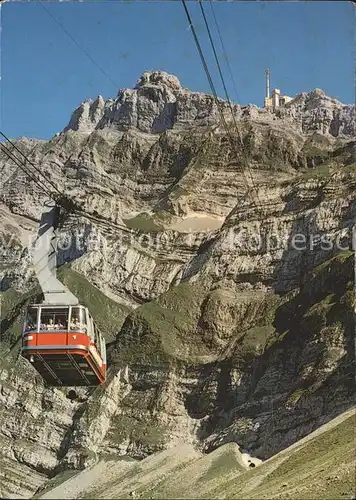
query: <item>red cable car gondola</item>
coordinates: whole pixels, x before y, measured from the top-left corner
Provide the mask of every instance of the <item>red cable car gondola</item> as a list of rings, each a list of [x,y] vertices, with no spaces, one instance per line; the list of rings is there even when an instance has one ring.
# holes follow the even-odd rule
[[[23,339],[21,352],[22,356],[29,360],[48,384],[55,386],[94,386],[102,383],[106,377],[106,348],[105,341],[95,324],[87,308],[80,305],[78,299],[56,278],[56,257],[57,249],[56,232],[59,216],[59,208],[55,202],[50,201],[45,206],[42,216],[33,257],[35,271],[44,295],[44,303],[29,305],[23,332]]]
[[[22,355],[31,361],[35,368],[50,385],[77,386],[85,385],[90,386],[97,385],[105,381],[106,371],[106,364],[105,341],[95,325],[87,308],[80,306],[47,305],[42,304],[38,305],[32,305],[28,308],[23,337]]]

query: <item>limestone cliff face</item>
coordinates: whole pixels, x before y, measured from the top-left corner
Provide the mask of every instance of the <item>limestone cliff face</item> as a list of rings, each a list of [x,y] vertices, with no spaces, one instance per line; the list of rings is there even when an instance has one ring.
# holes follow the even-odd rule
[[[217,122],[218,112],[213,96],[184,89],[177,78],[164,72],[146,72],[138,79],[135,89],[120,89],[116,100],[110,99],[105,102],[100,95],[95,101],[88,100],[82,103],[74,112],[68,125],[63,131],[73,130],[89,134],[95,130],[110,128],[118,130],[126,130],[134,128],[146,133],[161,133],[169,129],[196,124],[212,124]],[[344,105],[337,100],[328,96],[320,88],[308,93],[302,92],[282,109],[278,110],[276,117],[291,117],[294,125],[305,133],[316,131],[326,135],[331,135],[335,137],[341,135],[355,137],[355,105]],[[241,107],[233,104],[235,118],[250,117],[256,119],[273,119],[270,114],[254,106]],[[227,104],[221,101],[224,109],[230,111]]]
[[[222,104],[235,144],[231,143],[221,124],[213,97],[184,89],[176,77],[163,72],[145,72],[133,89],[120,89],[117,99],[86,101],[74,112],[64,132],[47,142],[21,138],[16,143],[52,182],[75,198],[86,216],[71,215],[62,224],[59,263],[63,265],[65,282],[91,310],[108,340],[110,368],[108,380],[101,388],[82,390],[74,403],[67,398],[65,390],[49,389],[24,361],[17,360],[24,306],[40,294],[33,275],[29,243],[35,234],[45,195],[0,152],[3,181],[0,189],[1,217],[0,271],[2,308],[0,382],[1,460],[0,495],[31,495],[47,478],[67,469],[87,467],[103,453],[139,457],[175,444],[182,438],[205,451],[235,440],[252,455],[265,459],[352,405],[353,256],[350,250],[355,216],[355,107],[342,104],[319,90],[301,94],[274,115],[254,106],[233,106],[238,129],[238,135],[227,103]],[[25,482],[18,477],[30,473],[31,480]]]
[[[324,93],[321,89],[316,89],[309,93],[301,93],[287,105],[285,111],[283,108],[278,116],[291,116],[295,122],[305,132],[317,131],[323,134],[336,137],[340,135],[355,136],[355,105],[342,105],[337,99],[331,98]]]
[[[145,133],[161,133],[176,126],[191,124],[195,122],[201,124],[216,123],[218,112],[213,96],[187,90],[183,88],[176,77],[160,71],[146,72],[138,79],[135,89],[120,89],[115,100],[111,99],[105,102],[100,95],[94,102],[88,100],[80,105],[74,112],[68,125],[63,131],[73,130],[85,133],[90,133],[94,130],[111,129],[124,131],[133,128]],[[233,106],[237,113],[241,110],[239,106]],[[227,108],[226,102],[222,105]]]

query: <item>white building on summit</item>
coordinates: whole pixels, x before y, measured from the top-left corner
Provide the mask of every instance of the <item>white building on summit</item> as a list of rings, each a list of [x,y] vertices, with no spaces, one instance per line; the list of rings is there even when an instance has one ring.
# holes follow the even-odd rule
[[[293,99],[286,95],[281,95],[280,89],[273,89],[271,97],[270,94],[270,71],[268,68],[266,71],[266,95],[264,101],[264,109],[274,110],[279,107],[281,107]]]

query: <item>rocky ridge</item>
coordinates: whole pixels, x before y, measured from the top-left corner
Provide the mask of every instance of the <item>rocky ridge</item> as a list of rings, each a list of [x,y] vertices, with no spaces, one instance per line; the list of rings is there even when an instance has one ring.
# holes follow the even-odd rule
[[[162,72],[145,72],[134,89],[121,89],[116,100],[85,102],[76,110],[62,133],[49,141],[19,139],[17,143],[55,184],[74,196],[91,218],[70,217],[61,228],[62,239],[73,242],[60,252],[60,263],[66,263],[63,277],[106,330],[111,368],[107,384],[95,390],[82,391],[79,399],[72,404],[61,390],[47,388],[23,361],[12,362],[18,350],[22,308],[37,294],[26,243],[34,232],[44,197],[33,183],[0,154],[3,181],[0,193],[2,208],[1,233],[2,347],[0,409],[2,453],[1,495],[30,495],[43,481],[61,471],[87,467],[104,454],[141,458],[183,440],[206,452],[233,440],[257,458],[266,459],[352,405],[353,259],[351,239],[355,216],[355,106],[344,105],[319,90],[301,94],[275,115],[253,106],[233,106],[244,149],[234,131],[237,155],[220,124],[213,97],[183,89],[176,77]],[[307,244],[303,252],[292,244],[296,235],[304,234]],[[18,476],[31,470],[31,482],[25,484]],[[255,189],[247,193],[246,184],[252,176]],[[240,171],[247,160],[250,174]],[[226,117],[231,112],[224,102]]]

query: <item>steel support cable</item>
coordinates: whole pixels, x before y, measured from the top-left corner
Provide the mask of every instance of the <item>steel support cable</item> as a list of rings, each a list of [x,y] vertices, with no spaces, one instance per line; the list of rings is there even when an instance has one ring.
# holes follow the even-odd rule
[[[76,214],[99,224],[105,225],[130,232],[130,230],[124,226],[117,224],[110,220],[103,217],[98,214],[87,212],[67,196],[63,193],[59,192],[60,196],[48,190],[48,187],[43,184],[43,181],[35,177],[32,172],[26,169],[24,160],[16,157],[12,153],[2,142],[0,145],[7,157],[13,161],[17,167],[21,169],[27,176],[31,178],[36,185],[48,196],[54,200],[60,206],[65,210],[69,210],[71,213]],[[22,156],[27,160],[26,156],[22,152]]]
[[[210,42],[212,48],[219,73],[220,77],[228,104],[233,117],[234,119],[234,114],[232,106],[225,83],[221,68],[215,47],[215,46],[208,23],[203,6],[201,0],[199,0],[199,4],[203,17],[204,21],[208,34]]]
[[[210,5],[215,23],[216,27],[224,54],[227,65],[229,69],[231,79],[238,99],[240,101],[237,91],[234,79],[232,74],[231,67],[229,62],[224,44],[219,26],[215,13],[212,0],[209,0]],[[294,315],[296,314],[287,304],[283,304],[286,308],[288,310],[292,311]],[[200,0],[199,1],[204,19],[205,19],[204,11]],[[209,34],[209,28],[206,21],[206,26]],[[219,68],[217,56],[215,55],[216,61]],[[305,269],[301,269],[301,276],[304,270],[305,274]],[[303,281],[301,277],[300,279],[301,286]],[[287,259],[282,259],[283,263]],[[210,37],[212,47],[213,43]],[[260,207],[262,206],[259,199]],[[354,9],[355,15],[356,13],[356,9]],[[241,141],[243,145],[243,141],[241,137]],[[303,259],[304,252],[303,251],[302,258]],[[213,47],[214,54],[216,54],[214,49]],[[256,191],[256,195],[258,199],[258,196]],[[221,78],[222,78],[221,72],[220,74]]]
[[[227,55],[227,54],[219,26],[215,13],[212,0],[209,0],[210,5],[212,12],[215,24],[218,34],[223,51],[227,66],[229,70],[230,76],[237,98],[240,103],[241,101],[238,94],[235,82]],[[214,53],[216,62],[219,69],[220,76],[222,80],[226,96],[228,101],[229,101],[225,85],[224,86],[223,78],[217,56],[212,39],[210,35],[210,31],[205,15],[203,7],[200,0],[199,1],[201,9],[205,22],[206,27],[208,32],[211,44],[213,48]],[[295,311],[285,303],[282,305],[288,310],[292,312],[294,316],[296,315]],[[260,206],[261,208],[261,203],[259,199],[256,190],[256,195],[259,201]],[[240,139],[243,146],[243,141],[241,137]],[[233,117],[236,126],[235,118]],[[284,261],[285,263],[285,259],[281,259]],[[299,280],[302,282],[302,279]],[[355,11],[356,14],[356,8]]]
[[[52,197],[52,195],[48,188],[43,182],[43,181],[35,177],[33,173],[24,166],[23,160],[21,160],[13,154],[11,150],[8,148],[2,143],[0,143],[1,149],[9,159],[29,177],[37,186],[49,196]]]
[[[12,152],[6,152],[7,156],[33,180],[40,188],[44,193],[52,199],[60,206],[68,212],[83,211],[75,202],[62,191],[50,180],[49,180],[35,164],[29,160],[27,156],[10,140],[2,133],[0,132],[1,135],[6,138],[9,143],[21,154],[22,158],[20,159],[13,155]],[[41,177],[36,177],[35,174],[28,169],[26,169],[26,162],[36,170]],[[53,187],[55,191],[51,191],[42,179],[42,178]],[[1,142],[2,149],[8,150],[8,148]]]
[[[56,192],[51,191],[41,178],[36,177],[34,173],[26,167],[26,161],[29,161],[27,157],[20,151],[23,158],[20,159],[12,153],[12,151],[3,144],[5,143],[0,143],[1,150],[5,153],[8,158],[19,168],[40,188],[41,192],[45,194],[50,198],[54,200],[58,206],[60,206],[65,210],[74,212],[78,212],[83,211],[75,202],[64,193],[59,190],[54,186],[56,188]],[[42,173],[42,176],[46,181],[47,179]]]
[[[116,90],[119,88],[119,85],[113,81],[109,75],[106,72],[92,57],[79,43],[75,38],[64,26],[50,11],[42,2],[38,3],[53,20],[66,34],[72,41],[86,56],[96,67],[108,80],[114,86]]]
[[[201,59],[204,69],[210,85],[212,91],[215,98],[218,99],[214,84],[213,83],[208,67],[206,63],[205,58],[203,53],[198,39],[196,33],[192,20],[186,5],[185,0],[181,0],[188,20],[189,26],[191,28],[194,39]]]
[[[186,6],[185,0],[181,0],[188,20],[189,25],[191,29],[202,63],[210,85],[212,91],[214,96],[217,107],[221,117],[221,121],[223,122],[225,130],[229,138],[232,147],[235,151],[237,157],[237,153],[233,136],[232,136],[227,123],[223,112],[221,109],[219,99],[216,92],[209,70],[206,63],[205,58],[200,45],[191,17],[188,10]],[[240,169],[246,185],[248,194],[251,198],[253,203],[256,204],[250,192],[250,186],[243,168],[241,166]]]
[[[225,60],[229,71],[230,76],[234,89],[237,99],[237,101],[241,103],[241,100],[238,93],[234,77],[232,71],[230,63],[227,56],[227,52],[225,48],[219,25],[215,13],[212,0],[210,0],[210,5],[212,12],[215,24],[223,51]]]
[[[190,15],[186,5],[185,0],[181,0],[187,17],[188,21],[190,27],[198,50],[201,60],[213,94],[215,101],[217,107],[222,121],[227,134],[234,149],[234,139],[230,132],[223,112],[220,105],[219,99],[216,92],[215,87],[210,74],[204,55],[202,50]],[[242,168],[241,170],[246,184],[249,187],[246,176]]]
[[[47,187],[42,183],[44,182],[34,176],[34,174],[26,167],[26,163],[23,162],[23,160],[18,158],[8,147],[1,143],[0,145],[1,149],[1,150],[6,156],[9,160],[10,160],[19,168],[24,172],[26,176],[30,178],[37,186],[41,188],[41,190],[45,189],[47,195]]]
[[[113,226],[119,229],[125,229],[125,228],[108,220],[97,214],[93,214],[86,212],[73,201],[63,193],[58,190],[60,196],[55,193],[51,192],[41,179],[39,179],[29,170],[25,167],[25,161],[28,160],[25,155],[21,152],[24,159],[14,156],[9,148],[2,143],[0,143],[1,148],[9,159],[13,161],[17,167],[21,169],[27,176],[31,178],[36,185],[48,196],[54,200],[64,209],[68,209],[68,201],[70,204],[70,209],[72,213],[75,213],[95,222]]]
[[[243,140],[239,131],[231,101],[227,89],[219,61],[209,26],[205,13],[201,0],[199,0],[200,7],[208,34],[210,42],[214,55],[214,56],[219,73],[221,79],[225,94],[231,113],[237,136],[240,142],[242,150],[243,158],[246,168],[249,174],[252,186],[256,193],[256,197],[261,208],[261,203],[258,197],[257,190],[256,186],[255,186],[252,174],[250,170],[247,166],[247,162],[244,156],[244,144]],[[237,151],[235,148],[235,154],[237,155]],[[252,200],[254,202],[253,197]]]
[[[21,151],[3,132],[0,132],[0,135],[6,139],[16,151],[18,151],[21,155],[36,172],[45,179],[47,183],[48,183],[56,190],[58,194],[63,194],[53,182],[45,176],[41,170]]]

